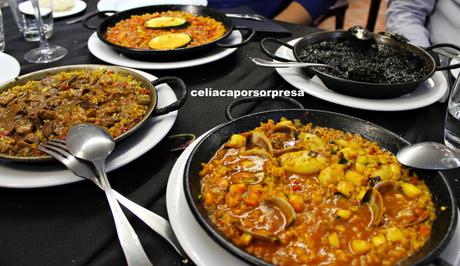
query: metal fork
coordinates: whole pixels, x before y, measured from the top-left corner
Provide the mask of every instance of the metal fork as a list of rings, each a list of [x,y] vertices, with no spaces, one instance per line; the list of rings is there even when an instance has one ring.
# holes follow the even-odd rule
[[[124,206],[134,214],[154,231],[157,233],[170,243],[177,252],[184,258],[183,263],[188,263],[188,259],[186,254],[181,247],[173,232],[171,225],[162,217],[139,205],[123,196],[115,190],[113,190],[115,198]],[[76,175],[92,181],[100,188],[103,189],[102,185],[96,176],[95,170],[92,165],[75,157],[68,151],[64,141],[60,140],[52,140],[47,144],[40,144],[38,149],[52,156],[63,164]]]
[[[235,18],[244,19],[246,19],[258,21],[264,22],[262,21],[267,21],[267,18],[263,16],[256,14],[241,14],[229,13],[224,14],[228,17]]]
[[[300,68],[307,67],[323,67],[330,68],[334,70],[344,78],[348,78],[350,73],[346,73],[338,69],[337,67],[330,65],[319,63],[297,62],[283,62],[271,61],[259,58],[254,58],[250,57],[250,58],[255,64],[263,67],[280,68],[285,68],[296,67]]]

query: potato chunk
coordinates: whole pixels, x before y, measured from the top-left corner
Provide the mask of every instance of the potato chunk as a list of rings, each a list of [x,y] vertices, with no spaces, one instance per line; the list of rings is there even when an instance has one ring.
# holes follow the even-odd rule
[[[348,198],[352,196],[354,190],[354,186],[351,182],[345,181],[343,180],[338,183],[337,188],[338,192],[339,192],[343,195]]]
[[[412,184],[408,183],[402,183],[401,186],[404,193],[405,194],[409,197],[411,198],[415,198],[421,194],[421,190],[419,188]]]
[[[235,148],[242,147],[244,146],[246,142],[246,138],[243,136],[239,134],[235,134],[233,135],[232,135],[226,146],[232,147]]]
[[[352,240],[351,243],[351,247],[354,254],[360,255],[364,254],[368,252],[372,249],[373,245],[367,241],[363,240]]]
[[[377,235],[373,237],[372,236],[371,242],[372,240],[373,245],[377,247],[385,243],[386,241],[385,237],[384,236],[379,234],[380,235]]]
[[[338,209],[336,213],[338,217],[339,217],[346,220],[350,218],[352,213],[351,212],[350,210],[340,209]]]
[[[400,229],[399,229],[395,227],[391,227],[393,228],[389,228],[387,232],[386,237],[390,242],[401,242],[404,238],[404,236]]]
[[[350,182],[355,186],[360,186],[366,183],[366,178],[362,175],[355,171],[351,170],[346,172],[345,179]]]
[[[333,164],[323,169],[320,173],[318,179],[320,183],[320,184],[324,185],[333,184],[337,184],[338,182],[344,178],[344,168],[345,166],[341,164]]]
[[[340,246],[340,241],[338,236],[336,232],[331,233],[328,237],[328,241],[331,247],[335,248],[339,248]]]

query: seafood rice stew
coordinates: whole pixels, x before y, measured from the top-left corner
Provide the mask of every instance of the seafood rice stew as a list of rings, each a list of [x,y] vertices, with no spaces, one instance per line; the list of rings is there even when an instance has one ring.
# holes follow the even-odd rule
[[[152,50],[150,43],[157,36],[173,33],[185,33],[191,37],[190,42],[185,43],[183,47],[193,47],[208,43],[218,39],[223,36],[225,32],[225,28],[223,24],[210,17],[196,16],[190,13],[182,11],[165,11],[145,14],[141,15],[134,15],[127,19],[121,20],[112,27],[108,28],[105,34],[106,39],[112,43],[121,46],[131,48],[136,48]],[[161,17],[170,18],[181,18],[186,20],[186,24],[170,27],[148,27],[147,21]]]
[[[30,157],[37,156],[46,156],[43,152],[37,150],[38,144],[47,142],[52,139],[65,139],[68,129],[73,125],[81,123],[92,123],[103,127],[109,131],[114,138],[119,136],[133,127],[142,119],[148,110],[152,99],[151,90],[143,86],[141,82],[129,75],[125,75],[102,68],[97,70],[85,70],[63,71],[38,80],[30,80],[21,85],[17,85],[0,93],[0,153],[10,156]]]
[[[301,124],[298,120],[291,121],[283,118],[279,123],[270,120],[251,131],[233,135],[216,153],[208,163],[202,164],[201,176],[201,193],[198,197],[211,220],[226,237],[237,246],[249,253],[275,265],[394,265],[418,251],[430,237],[435,214],[435,207],[428,187],[414,172],[401,166],[393,154],[359,135],[334,129]]]

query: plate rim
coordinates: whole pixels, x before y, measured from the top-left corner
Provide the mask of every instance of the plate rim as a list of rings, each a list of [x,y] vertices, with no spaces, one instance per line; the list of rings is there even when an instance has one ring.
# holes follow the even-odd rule
[[[10,81],[14,79],[19,76],[21,69],[21,67],[19,61],[14,57],[4,52],[0,52],[0,60],[1,58],[1,57],[5,57],[8,61],[9,59],[8,63],[11,63],[11,68],[14,64],[14,68],[12,72],[11,70],[11,73],[15,73],[13,77],[13,74],[12,77],[7,80],[3,81],[0,81],[0,84],[2,84]],[[1,61],[5,62],[4,60]]]
[[[74,0],[75,2],[74,6],[72,9],[63,11],[53,11],[53,18],[60,19],[58,18],[63,18],[77,14],[83,11],[87,8],[87,3],[81,0]]]

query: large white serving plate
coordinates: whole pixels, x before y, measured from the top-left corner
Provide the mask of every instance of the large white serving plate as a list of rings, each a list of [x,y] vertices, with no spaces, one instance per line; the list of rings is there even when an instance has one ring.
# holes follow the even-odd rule
[[[127,57],[119,53],[103,42],[98,38],[97,33],[93,33],[88,40],[88,48],[93,55],[102,61],[116,65],[133,68],[142,69],[162,70],[169,69],[175,69],[191,67],[210,63],[221,59],[228,56],[236,51],[238,48],[217,48],[203,54],[199,57],[187,59],[179,61],[168,61],[164,62],[158,61],[143,61]],[[240,43],[242,40],[242,34],[236,30],[231,33],[223,42],[230,44]]]
[[[412,92],[395,98],[385,99],[369,99],[356,97],[338,93],[329,89],[323,84],[319,78],[315,76],[311,79],[304,74],[302,69],[298,68],[275,68],[279,75],[290,84],[300,90],[308,94],[321,99],[334,103],[354,108],[378,111],[399,111],[415,109],[427,106],[436,102],[442,98],[446,93],[448,89],[448,84],[444,75],[439,71],[426,81],[422,83]],[[278,56],[295,60],[292,50],[282,46],[274,53]],[[300,38],[288,42],[293,46]]]
[[[168,114],[156,117],[149,120],[141,127],[128,137],[117,143],[113,152],[109,157],[107,163],[107,171],[111,171],[119,168],[138,158],[155,146],[163,139],[173,126],[177,116],[177,110]],[[53,186],[67,184],[83,180],[56,162],[56,164],[4,163],[0,163],[0,187],[21,188],[32,188]],[[158,94],[158,107],[160,108],[168,105],[177,100],[176,96],[172,89],[166,84],[156,86]],[[136,70],[132,70],[138,72],[150,80],[156,79],[156,77],[148,73]]]

